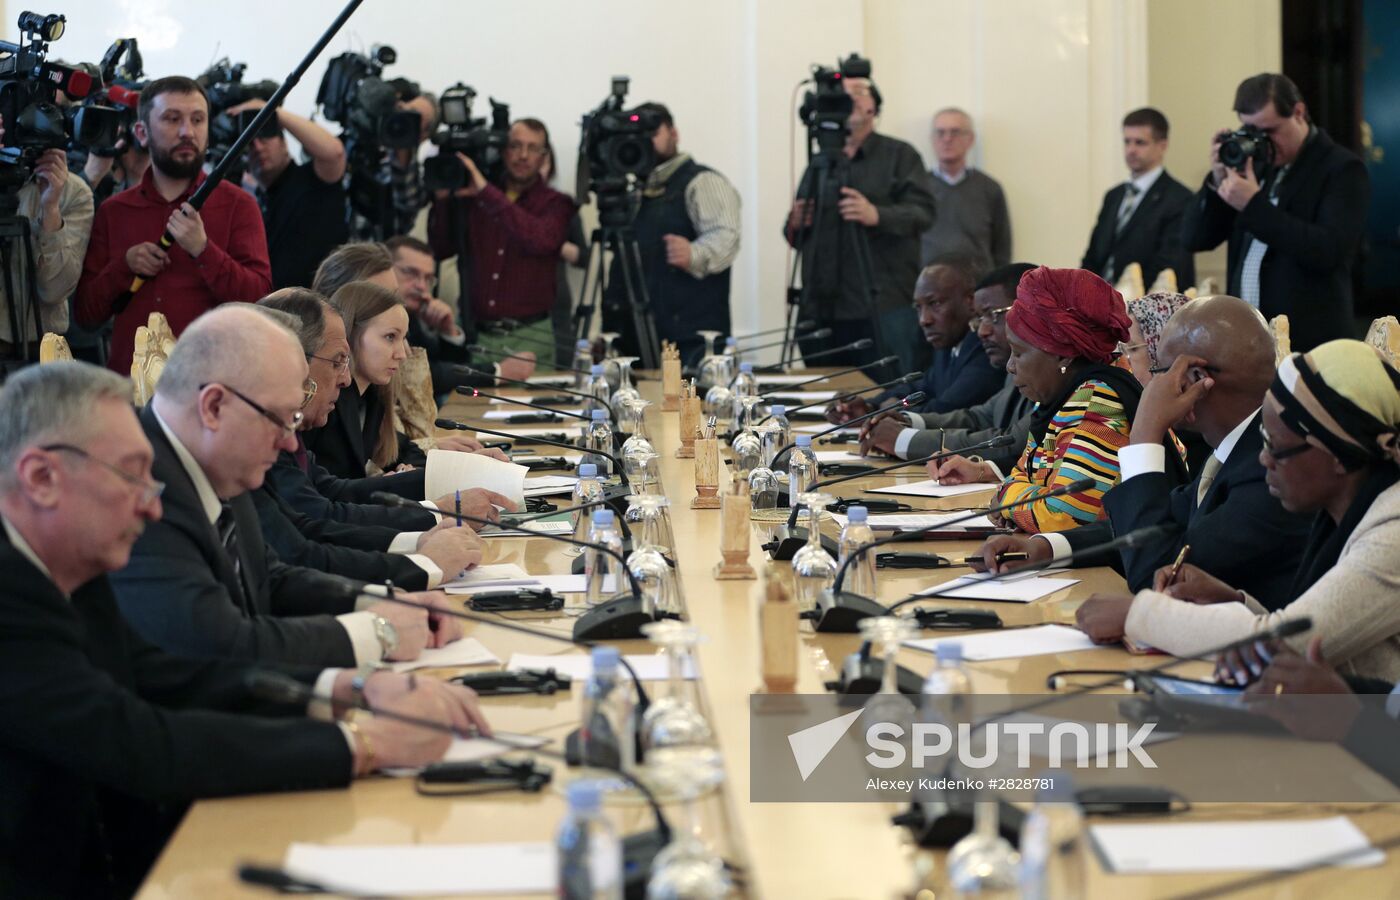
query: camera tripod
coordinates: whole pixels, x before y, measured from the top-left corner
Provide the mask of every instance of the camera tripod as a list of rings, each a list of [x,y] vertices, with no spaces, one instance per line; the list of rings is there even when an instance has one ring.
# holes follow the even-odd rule
[[[793,263],[787,290],[788,313],[781,359],[784,366],[795,363],[797,325],[805,307],[810,313],[815,267],[819,259],[833,259],[838,280],[845,247],[850,246],[866,307],[879,335],[878,289],[875,285],[868,237],[865,227],[858,222],[841,220],[838,213],[834,230],[826,224],[825,216],[836,209],[841,189],[849,186],[850,161],[839,148],[824,148],[811,157],[795,195],[794,201],[813,201],[810,226],[804,225],[797,230]]]
[[[637,346],[637,354],[643,369],[659,369],[659,342],[635,232],[630,224],[618,225],[604,223],[592,233],[589,257],[579,302],[573,315],[576,339],[587,339],[594,312],[601,306],[607,288],[606,251],[611,251],[618,262],[625,292],[625,302],[630,313]]]
[[[42,337],[42,322],[36,281],[37,271],[33,249],[30,219],[18,214],[18,186],[0,187],[0,267],[7,304],[11,341],[18,349],[19,359],[24,362],[30,361],[29,325],[32,321],[36,340]],[[16,271],[14,267],[16,243],[21,249],[25,270],[21,274],[24,297],[17,295],[15,281]]]

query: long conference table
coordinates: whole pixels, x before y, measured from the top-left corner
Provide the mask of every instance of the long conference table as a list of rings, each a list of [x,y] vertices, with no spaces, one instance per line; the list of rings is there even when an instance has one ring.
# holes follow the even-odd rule
[[[677,413],[661,411],[659,381],[642,381],[638,390],[654,404],[647,410],[648,431],[660,455],[661,478],[671,509],[686,616],[705,637],[696,652],[699,677],[695,687],[724,759],[725,784],[698,805],[702,831],[727,861],[741,869],[740,893],[767,898],[934,897],[918,890],[924,876],[941,867],[943,852],[922,850],[890,818],[904,807],[883,803],[750,803],[750,782],[763,774],[750,772],[750,695],[762,692],[759,611],[767,578],[790,580],[790,563],[769,561],[759,547],[766,526],[755,523],[750,559],[760,577],[753,581],[717,581],[712,572],[720,557],[720,511],[689,507],[695,492],[693,460],[673,456],[680,443]],[[280,865],[290,844],[377,845],[550,842],[565,812],[562,763],[555,766],[555,785],[533,794],[510,792],[471,798],[438,798],[416,795],[412,779],[381,777],[358,780],[347,790],[260,795],[194,803],[138,895],[143,900],[266,896],[268,892],[240,884],[235,873],[240,862]],[[1132,669],[1161,662],[1112,648],[968,664],[976,692],[1044,694],[1046,674],[1062,668]],[[1172,815],[1172,822],[1302,818],[1346,814],[1375,844],[1400,836],[1400,804],[1215,804]],[[1229,894],[1234,897],[1400,897],[1400,853],[1390,852],[1380,867],[1320,869]],[[553,739],[555,749],[579,721],[581,685],[550,696],[483,698],[494,728]],[[1243,873],[1120,875],[1107,872],[1091,854],[1087,886],[1090,897],[1169,898],[1239,881]],[[1029,605],[995,604],[1007,626],[1046,622],[1072,623],[1075,606],[1094,592],[1123,591],[1124,583],[1113,569],[1075,569],[1078,584]],[[859,635],[815,634],[805,622],[801,627],[798,693],[818,694],[860,642]],[[567,573],[574,558],[566,545],[543,538],[489,539],[486,563],[515,563],[531,574]],[[583,652],[545,639],[466,622],[466,630],[505,662],[513,653],[567,654]],[[878,575],[880,599],[887,602],[964,573],[968,570],[885,570]],[[650,814],[637,803],[607,807],[622,834],[651,828]],[[899,498],[918,508],[963,508],[991,498],[976,494],[945,499]],[[442,415],[476,423],[486,404],[454,396]],[[974,551],[978,540],[900,545],[960,557]],[[530,624],[568,635],[573,619],[554,614],[531,614]],[[905,649],[899,662],[923,675],[934,665],[930,654]],[[892,483],[889,476],[846,482],[839,494]],[[618,641],[623,653],[655,653],[648,641]],[[1204,678],[1210,671],[1205,662],[1181,666],[1180,673]],[[859,376],[842,376],[828,386],[851,389],[863,386]],[[986,603],[939,599],[939,604],[979,606]],[[903,480],[920,480],[927,475],[917,466]]]

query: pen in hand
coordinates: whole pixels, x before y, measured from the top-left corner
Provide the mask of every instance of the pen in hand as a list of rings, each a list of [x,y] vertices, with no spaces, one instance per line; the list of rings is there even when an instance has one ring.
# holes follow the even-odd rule
[[[1190,545],[1185,543],[1174,562],[1172,567],[1163,586],[1164,590],[1174,584],[1185,562],[1190,550]]]
[[[460,489],[455,492],[455,512],[457,517],[456,521],[459,526],[462,522],[461,515],[462,514],[461,505],[461,492]]]

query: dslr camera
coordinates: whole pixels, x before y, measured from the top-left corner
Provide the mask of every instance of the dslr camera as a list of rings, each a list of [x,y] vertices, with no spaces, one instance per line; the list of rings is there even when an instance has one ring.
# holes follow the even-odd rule
[[[631,78],[619,76],[612,79],[611,92],[597,108],[582,118],[578,174],[578,196],[583,197],[590,191],[596,194],[600,221],[607,226],[622,226],[630,223],[636,211],[632,198],[636,184],[646,178],[655,167],[657,161],[652,139],[663,120],[655,110],[639,108],[623,109]]]
[[[1218,148],[1218,157],[1222,164],[1244,174],[1248,161],[1253,160],[1253,171],[1257,179],[1262,182],[1273,167],[1275,148],[1268,135],[1254,126],[1246,125],[1225,135]]]
[[[17,20],[22,36],[21,43],[0,42],[0,114],[4,119],[4,142],[0,149],[0,188],[17,189],[31,176],[34,163],[44,150],[113,145],[120,122],[120,113],[112,107],[97,105],[70,106],[67,101],[82,99],[101,87],[87,70],[47,61],[48,44],[61,38],[67,25],[65,15],[45,15],[24,11]],[[64,99],[60,106],[60,91]]]
[[[853,108],[853,100],[843,87],[843,80],[849,78],[871,78],[872,68],[869,60],[852,53],[849,57],[838,61],[838,67],[834,69],[818,65],[812,67],[812,89],[806,92],[798,114],[799,119],[808,129],[809,147],[815,145],[818,153],[834,154],[841,151],[849,134],[848,120]]]
[[[499,180],[504,168],[504,155],[510,128],[509,106],[490,97],[492,113],[490,124],[484,118],[472,118],[471,113],[476,91],[460,81],[443,92],[438,101],[442,123],[431,137],[432,143],[440,149],[439,153],[423,161],[423,184],[427,190],[454,190],[468,186],[468,171],[455,154],[460,152],[469,157],[487,180],[493,182]]]

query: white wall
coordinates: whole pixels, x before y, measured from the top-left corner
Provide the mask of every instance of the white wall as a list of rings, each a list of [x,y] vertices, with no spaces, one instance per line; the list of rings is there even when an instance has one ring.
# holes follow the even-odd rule
[[[526,3],[498,0],[367,0],[286,102],[289,109],[310,114],[326,58],[380,41],[397,47],[401,61],[388,73],[410,77],[436,92],[460,79],[479,90],[479,116],[489,94],[509,102],[514,116],[535,115],[549,124],[560,159],[559,187],[572,191],[579,116],[603,98],[615,73],[632,76],[631,101],[662,100],[675,114],[685,148],[732,179],[744,200],[744,245],[734,271],[733,312],[736,331],[780,324],[788,258],[779,234],[793,182],[804,161],[800,131],[793,147],[793,88],[816,62],[827,64],[854,50],[871,56],[885,103],[880,129],[914,143],[930,163],[929,114],[943,105],[962,105],[976,117],[979,133],[975,162],[1001,181],[1009,194],[1017,258],[1058,265],[1078,263],[1103,191],[1123,176],[1117,124],[1125,110],[1162,97],[1179,135],[1195,111],[1191,98],[1227,68],[1261,69],[1277,65],[1277,3],[1272,0],[833,0],[532,0]],[[149,74],[198,74],[221,55],[247,62],[250,79],[282,79],[341,7],[335,0],[62,0],[69,31],[53,53],[71,60],[95,60],[117,36],[138,36]],[[1200,128],[1215,127],[1219,91],[1233,91],[1233,81],[1214,90]],[[0,22],[28,6],[0,0]]]

